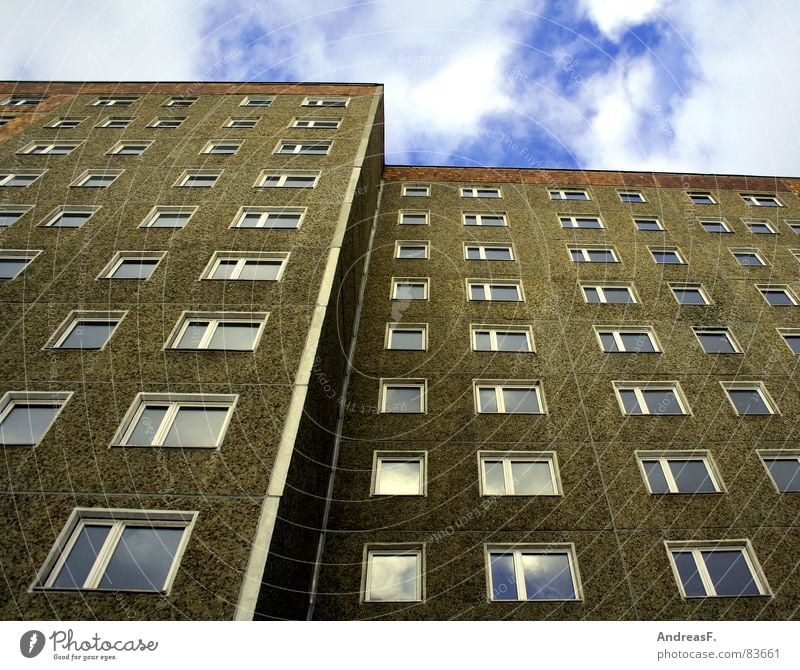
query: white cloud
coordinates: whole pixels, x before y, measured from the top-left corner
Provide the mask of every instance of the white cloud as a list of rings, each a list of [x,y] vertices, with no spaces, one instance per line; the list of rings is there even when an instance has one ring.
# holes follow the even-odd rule
[[[662,0],[580,0],[581,8],[597,26],[604,35],[613,40],[617,40],[623,31],[655,17],[661,8],[666,3]]]

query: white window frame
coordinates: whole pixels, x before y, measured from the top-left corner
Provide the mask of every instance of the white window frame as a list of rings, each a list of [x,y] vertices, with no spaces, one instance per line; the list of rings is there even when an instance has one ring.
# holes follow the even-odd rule
[[[254,188],[275,188],[306,189],[316,188],[318,184],[321,175],[321,171],[303,170],[276,170],[266,169],[261,171],[260,175],[254,184]],[[298,176],[307,177],[313,177],[313,183],[309,186],[302,186],[286,183],[289,178]],[[278,184],[269,184],[265,183],[268,177],[279,177]]]
[[[26,264],[12,277],[4,278],[0,278],[0,283],[14,280],[22,274],[37,257],[41,254],[43,250],[19,249],[0,249],[0,259],[12,259],[27,260]]]
[[[591,200],[591,196],[587,190],[583,188],[557,188],[548,190],[549,200],[574,201],[584,202]],[[579,193],[586,197],[578,198],[572,198],[566,196],[569,194],[574,194]]]
[[[742,350],[730,329],[727,327],[717,327],[693,326],[692,331],[698,341],[701,348],[706,353],[710,355],[721,355],[742,354]],[[703,334],[724,334],[735,351],[724,353],[713,352],[706,352],[700,337]]]
[[[681,283],[671,282],[668,285],[677,304],[683,307],[701,307],[714,304],[708,295],[701,283]],[[705,302],[700,304],[690,303],[681,303],[678,299],[677,295],[675,292],[676,289],[681,290],[697,290]]]
[[[402,196],[407,197],[430,197],[430,184],[426,183],[404,183],[402,186]],[[411,193],[408,191],[415,190],[419,190],[421,189],[425,189],[425,194]]]
[[[797,306],[800,302],[792,289],[787,284],[755,284],[756,287],[762,297],[769,306],[774,307],[788,307]],[[792,305],[771,305],[763,291],[783,291],[788,297],[792,303]]]
[[[617,194],[620,201],[625,204],[632,204],[647,203],[648,201],[646,197],[643,192],[636,190],[617,190]],[[624,199],[624,196],[635,196],[639,199],[632,200],[628,200]]]
[[[115,170],[93,169],[88,169],[83,173],[74,181],[70,185],[70,187],[79,188],[107,188],[114,184],[124,171],[121,169]],[[98,186],[89,186],[88,183],[93,177],[113,177],[111,182]]]
[[[636,216],[632,218],[636,230],[644,232],[657,232],[664,231],[665,229],[659,217],[655,216]],[[652,229],[640,228],[639,224],[644,221],[653,222],[657,225],[657,229]]]
[[[466,282],[466,291],[467,301],[472,303],[489,302],[513,303],[526,301],[522,281],[518,279],[491,279],[469,278],[465,280]],[[515,286],[517,290],[518,299],[514,300],[496,300],[491,297],[491,287],[496,285],[499,286]],[[471,288],[474,286],[482,286],[484,293],[487,297],[482,300],[478,299],[473,299],[471,295]]]
[[[430,281],[429,277],[393,277],[391,279],[391,285],[390,300],[399,300],[403,301],[410,300],[428,300],[430,297]],[[421,284],[424,286],[423,290],[424,294],[424,298],[411,298],[397,297],[397,284],[412,283]]]
[[[250,230],[299,230],[304,222],[307,211],[307,207],[251,207],[241,207],[234,218],[229,228],[233,229]],[[297,225],[293,227],[278,227],[265,225],[269,220],[269,216],[274,214],[281,215],[299,215]],[[259,225],[254,227],[241,225],[247,215],[260,214]]]
[[[765,575],[758,561],[749,539],[726,539],[705,541],[698,540],[686,541],[665,541],[664,544],[672,571],[681,596],[685,600],[701,598],[724,597],[733,597],[738,598],[772,596],[771,591]],[[757,596],[717,596],[713,582],[702,558],[701,552],[718,550],[729,551],[737,549],[741,552],[750,571],[751,576],[760,592]],[[693,556],[696,570],[705,588],[706,594],[702,596],[687,596],[676,564],[673,557],[673,552],[691,552]]]
[[[10,444],[0,443],[0,448],[11,448],[15,447],[28,448],[34,448],[41,444],[66,405],[73,396],[73,392],[8,391],[0,398],[0,426],[17,404],[34,405],[60,405],[37,442],[33,444]]]
[[[206,394],[202,393],[186,394],[140,392],[134,398],[111,442],[110,447],[120,447],[146,449],[152,448],[167,449],[211,449],[220,450],[230,425],[239,398],[238,394]],[[180,407],[196,407],[227,408],[227,414],[222,426],[215,445],[207,446],[188,445],[184,446],[166,446],[163,442],[172,426]],[[149,445],[126,444],[135,429],[138,419],[148,405],[168,405],[168,410],[154,433],[153,443]]]
[[[703,229],[703,231],[709,234],[732,234],[733,231],[727,221],[724,217],[703,217],[697,219]],[[716,231],[710,231],[705,228],[705,224],[713,224],[721,226],[724,230]]]
[[[290,257],[292,252],[271,252],[218,250],[213,253],[201,275],[199,280],[220,281],[261,281],[278,282],[282,280]],[[240,275],[248,261],[262,261],[265,260],[282,261],[276,279],[252,280],[239,280]],[[220,261],[234,259],[238,261],[231,277],[218,279],[212,276]]]
[[[92,206],[73,206],[60,206],[51,211],[36,227],[52,227],[63,228],[66,230],[74,230],[84,226],[95,213],[101,209],[100,205]],[[55,226],[56,221],[64,214],[89,214],[87,220],[79,226],[75,227],[61,226]]]
[[[738,265],[742,267],[763,267],[769,265],[758,248],[729,248],[729,251],[737,262]],[[749,264],[741,263],[737,255],[738,254],[747,254],[753,256],[759,260],[761,264]]]
[[[635,454],[638,466],[646,488],[650,495],[713,495],[727,493],[726,489],[710,450],[704,449],[696,450],[677,450],[673,451],[655,450],[635,450]],[[669,465],[669,460],[683,460],[700,461],[704,463],[710,480],[715,487],[715,491],[697,492],[680,492]],[[643,461],[658,461],[669,490],[665,493],[654,493],[647,475]]]
[[[392,351],[428,351],[428,323],[422,323],[387,322],[384,342],[384,349]],[[392,342],[392,334],[396,331],[420,331],[423,345],[422,349],[404,349],[391,346]]]
[[[508,216],[506,212],[462,212],[462,226],[471,227],[504,228],[509,227]],[[500,218],[503,222],[499,225],[490,223],[484,223],[484,219],[488,220]],[[469,223],[468,220],[474,218],[476,223]]]
[[[394,258],[400,260],[428,260],[430,253],[430,242],[426,240],[396,240]],[[407,258],[400,255],[403,247],[424,247],[424,256],[421,258]]]
[[[567,244],[567,249],[569,258],[572,263],[589,263],[606,264],[621,263],[620,259],[614,246],[610,245],[575,245]],[[609,252],[614,259],[610,261],[594,261],[590,259],[590,251],[598,251]],[[577,261],[573,256],[573,252],[580,252],[582,259]]]
[[[646,325],[642,326],[635,326],[595,325],[593,328],[600,350],[604,353],[617,354],[653,354],[662,353],[662,349],[654,328]],[[653,352],[647,351],[640,352],[625,350],[622,334],[646,334],[654,350]],[[609,333],[613,338],[619,351],[605,351],[601,337],[601,333]]]
[[[30,591],[95,592],[110,591],[124,593],[158,593],[169,595],[198,516],[197,511],[147,510],[75,507],[44,562],[32,586]],[[154,527],[183,528],[183,533],[162,588],[154,589],[97,588],[100,582],[126,527]],[[111,525],[111,529],[98,553],[82,587],[78,588],[52,587],[53,583],[59,574],[84,526],[94,524],[101,525]]]
[[[248,129],[255,128],[262,117],[248,116],[250,117],[229,117],[223,126],[225,128]],[[235,125],[241,123],[252,123],[252,125]]]
[[[480,198],[499,199],[503,198],[501,187],[489,186],[475,186],[471,187],[460,187],[460,198]],[[491,192],[493,193],[491,195],[483,194],[478,195],[480,191]]]
[[[102,107],[128,107],[139,100],[139,96],[99,96],[89,103],[89,106]]]
[[[427,414],[427,379],[417,378],[381,378],[379,384],[379,403],[380,413],[385,414],[396,414],[405,416],[410,414],[421,415]],[[396,388],[414,388],[420,390],[420,410],[412,412],[392,412],[387,410],[388,393],[387,392],[389,387]]]
[[[158,230],[179,230],[185,227],[190,221],[196,212],[198,208],[197,206],[178,206],[156,205],[150,211],[139,226],[141,228],[152,228]],[[181,226],[157,226],[153,225],[162,214],[187,214],[188,216],[185,223]]]
[[[337,108],[348,107],[351,98],[347,96],[307,96],[300,105],[306,107]]]
[[[200,152],[200,155],[208,155],[223,156],[236,155],[241,148],[244,140],[240,139],[215,139],[209,141]],[[235,150],[222,152],[213,150],[219,146],[233,146]]]
[[[190,352],[207,351],[223,351],[233,353],[242,353],[253,352],[258,348],[269,317],[269,312],[217,312],[183,311],[162,348],[167,351],[186,351]],[[257,324],[258,326],[252,349],[210,349],[209,344],[220,325],[228,323],[240,323]],[[182,347],[178,346],[186,331],[192,321],[208,322],[197,347]]]
[[[668,381],[612,381],[612,385],[619,408],[623,416],[634,417],[654,416],[659,417],[674,417],[691,416],[692,412],[679,381]],[[667,390],[672,391],[682,412],[678,414],[669,414],[653,413],[645,401],[644,390]],[[634,390],[638,406],[642,411],[637,414],[627,414],[620,391]]]
[[[590,305],[599,304],[626,305],[641,304],[638,295],[632,283],[620,282],[582,283],[580,285],[581,292],[584,298],[585,303]],[[622,303],[609,303],[606,298],[605,293],[605,289],[626,289],[632,298],[632,302]],[[588,288],[595,289],[598,293],[600,299],[600,303],[593,303],[588,301],[585,290]]]
[[[192,106],[197,101],[198,97],[189,95],[185,96],[181,95],[177,95],[169,97],[162,105],[165,107],[184,108]],[[180,104],[182,103],[189,103],[187,104]]]
[[[430,225],[430,210],[420,210],[402,209],[398,211],[398,225]],[[415,217],[423,216],[425,220],[421,223],[413,222],[408,222],[404,220],[406,215],[417,216]]]
[[[536,353],[535,343],[531,325],[523,325],[481,324],[470,324],[470,335],[471,351],[479,353],[492,353],[531,354]],[[498,345],[497,336],[499,332],[506,333],[521,333],[525,335],[527,340],[528,350],[523,352],[502,350],[498,349]],[[488,332],[490,340],[490,350],[481,350],[477,349],[477,334],[481,332]]]
[[[19,170],[15,169],[7,171],[4,170],[0,171],[0,187],[21,188],[26,188],[35,183],[45,174],[46,170]],[[26,177],[31,176],[36,177],[32,181],[23,185],[15,185],[10,183],[17,177]]]
[[[362,579],[360,591],[362,603],[379,602],[425,602],[425,543],[369,543],[364,545],[363,558]],[[417,557],[417,568],[415,590],[415,597],[411,599],[392,600],[380,599],[374,599],[370,597],[371,590],[372,558],[376,556],[395,556],[398,555],[411,555]]]
[[[153,144],[153,140],[127,140],[120,140],[110,148],[106,155],[131,156],[141,155]],[[128,146],[140,146],[143,145],[144,149],[137,153],[123,153],[122,150]]]
[[[302,117],[294,117],[289,126],[290,128],[309,129],[315,129],[338,130],[342,121],[342,117],[308,116]],[[309,124],[307,125],[298,125],[300,124]],[[325,124],[323,125],[316,125],[318,124]]]
[[[0,229],[9,227],[15,224],[33,208],[33,205],[24,205],[2,204],[0,207],[0,214],[7,215],[18,214],[17,218],[9,224],[0,225]]]
[[[502,451],[481,450],[477,451],[479,475],[479,496],[496,496],[551,497],[558,497],[563,496],[563,492],[557,455],[556,451]],[[511,464],[513,462],[547,462],[550,472],[551,480],[554,493],[520,493],[515,491]],[[500,494],[496,493],[487,493],[487,489],[484,464],[487,461],[503,461],[504,484],[507,493]]]
[[[648,250],[650,253],[653,260],[656,265],[686,265],[687,261],[680,250],[678,246],[648,246]],[[673,253],[677,259],[677,263],[670,263],[660,262],[656,257],[654,252],[665,253]]]
[[[188,169],[183,171],[179,177],[173,185],[173,187],[192,188],[212,188],[216,186],[220,177],[223,172],[222,168],[218,170],[204,169]],[[191,178],[196,177],[210,177],[211,175],[215,178],[213,183],[209,184],[194,184],[188,183]]]
[[[378,450],[373,452],[373,459],[372,476],[370,490],[370,496],[413,497],[427,497],[427,451],[392,451]],[[420,463],[420,470],[419,493],[383,493],[379,491],[381,465],[383,461],[394,461],[410,461],[415,460]]]
[[[476,415],[544,415],[548,414],[545,396],[541,380],[493,379],[475,379],[472,384],[473,388],[474,410]],[[535,392],[539,409],[539,412],[505,412],[505,403],[502,389],[521,389]],[[495,393],[495,400],[498,412],[481,412],[479,392],[483,389],[492,389]]]
[[[130,126],[134,122],[137,117],[107,117],[93,127],[97,128],[124,129]],[[113,124],[123,123],[125,125],[113,125]]]
[[[739,193],[747,206],[766,207],[784,207],[784,205],[780,199],[776,195],[759,193],[750,194],[744,193]],[[767,205],[763,204],[758,200],[771,200],[776,204],[772,205]]]
[[[145,127],[157,129],[176,129],[182,126],[187,117],[156,117]]]
[[[0,103],[0,105],[9,106],[28,106],[33,107],[37,106],[42,102],[47,99],[46,95],[22,95],[12,95],[3,99]]]
[[[760,381],[720,381],[719,383],[736,416],[751,416],[764,417],[780,415],[781,413],[777,405],[769,393],[764,383]],[[741,414],[735,404],[728,391],[732,390],[743,390],[756,392],[759,396],[769,412],[765,414],[756,413],[746,414]]]
[[[487,577],[487,598],[489,603],[538,602],[579,602],[584,599],[574,543],[493,543],[484,545],[485,568]],[[549,553],[566,554],[569,564],[575,598],[570,600],[561,598],[555,599],[547,598],[527,599],[524,571],[522,565],[521,555],[526,554],[545,554]],[[491,557],[493,553],[513,554],[513,558],[515,574],[515,585],[518,596],[517,600],[505,599],[494,600],[493,595],[492,570]]]
[[[800,249],[789,249],[789,251],[792,256],[796,261],[800,262]]]
[[[781,490],[778,485],[767,465],[765,460],[779,460],[794,461],[798,463],[798,468],[800,468],[800,449],[778,449],[774,450],[766,449],[755,449],[765,470],[777,493],[782,494],[792,495],[800,493],[800,491],[794,490]]]
[[[112,258],[96,278],[98,280],[121,281],[148,281],[158,269],[160,263],[166,255],[167,251],[119,251],[114,254]],[[156,264],[148,277],[143,279],[131,279],[113,278],[112,275],[125,261],[134,260],[153,260],[157,260]]]
[[[103,351],[127,315],[129,311],[102,311],[72,310],[61,323],[44,346],[42,350],[61,349],[68,351]],[[80,321],[117,321],[107,338],[101,347],[94,349],[73,348],[63,349],[62,344],[72,333],[74,329]]]
[[[794,355],[800,355],[800,352],[796,352],[794,351],[786,338],[789,337],[795,337],[800,338],[800,328],[780,328],[776,328],[776,329],[784,343]]]
[[[68,116],[64,117],[58,117],[43,127],[50,128],[73,129],[79,125],[89,117],[73,117]],[[70,125],[61,125],[65,122]]]
[[[276,155],[315,156],[329,156],[333,144],[333,140],[324,139],[320,140],[307,140],[283,139],[278,142],[272,153]],[[309,151],[306,147],[325,147],[326,151],[324,153],[316,151]],[[290,150],[285,150],[289,147],[293,148]]]
[[[717,200],[710,191],[686,191],[686,194],[690,201],[693,205],[714,205],[719,204]],[[693,196],[698,197],[703,197],[707,198],[711,201],[707,203],[699,203],[694,201]]]
[[[254,107],[263,108],[270,107],[275,100],[275,96],[252,95],[248,95],[243,98],[239,105],[241,107]]]
[[[53,155],[58,156],[69,155],[82,145],[84,140],[40,140],[33,141],[25,145],[15,153],[19,155]],[[69,151],[65,152],[52,153],[54,149],[59,146],[69,147]],[[37,147],[43,147],[43,150],[34,152]]]
[[[507,262],[516,260],[516,256],[513,243],[497,243],[475,242],[463,242],[464,260],[471,261]],[[510,254],[510,258],[506,259],[490,259],[486,258],[486,249],[499,249],[508,250]],[[480,258],[476,259],[472,259],[468,257],[468,251],[473,248],[478,250]]]
[[[566,229],[572,229],[595,230],[605,229],[605,226],[601,216],[597,215],[569,215],[559,214],[558,217],[561,228]],[[599,226],[580,226],[577,224],[578,220],[584,220],[582,219],[590,220],[589,219],[598,221]]]
[[[800,219],[783,219],[784,223],[796,234],[800,234]]]

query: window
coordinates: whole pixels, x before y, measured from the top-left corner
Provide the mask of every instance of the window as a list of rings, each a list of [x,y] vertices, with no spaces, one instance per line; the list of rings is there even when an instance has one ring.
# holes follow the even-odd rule
[[[730,249],[730,251],[739,264],[743,266],[766,266],[766,262],[757,249],[751,248],[743,249]]]
[[[278,172],[263,170],[260,175],[254,186],[266,188],[313,188],[317,186],[320,176],[320,172],[316,171],[282,171]]]
[[[741,416],[748,415],[769,415],[778,413],[777,407],[772,400],[762,382],[720,382],[736,414]]]
[[[132,96],[116,96],[114,97],[99,97],[89,104],[92,106],[117,106],[122,107],[129,106],[139,98]]]
[[[662,248],[649,247],[649,250],[653,259],[656,264],[686,264],[686,262],[679,250],[675,247],[660,247]]]
[[[281,281],[290,256],[290,252],[252,252],[216,251],[212,257],[202,275],[200,279],[242,281]]]
[[[22,217],[28,211],[34,206],[30,205],[0,205],[0,228],[8,227],[12,225]]]
[[[132,511],[119,509],[76,508],[58,539],[34,585],[34,589],[111,591],[118,592],[169,592],[197,514],[193,512]]]
[[[507,214],[503,213],[477,214],[479,213],[462,213],[464,226],[468,226],[506,227],[508,224]]]
[[[591,216],[559,216],[559,220],[562,227],[563,228],[603,229],[604,226],[600,218]]]
[[[791,249],[789,250],[792,256],[796,261],[800,262],[800,250],[796,249]]]
[[[152,144],[152,140],[128,140],[117,142],[107,153],[110,155],[140,155],[144,153],[148,147]]]
[[[772,306],[778,306],[782,307],[789,306],[796,306],[798,302],[797,298],[788,286],[782,285],[757,285],[756,287],[768,304]]]
[[[705,353],[712,354],[731,354],[742,353],[733,336],[727,328],[717,328],[693,327],[692,330],[700,343]]]
[[[72,394],[68,392],[38,392],[12,391],[4,394],[0,400],[0,445],[7,447],[17,446],[34,447],[39,444]]]
[[[332,141],[328,140],[305,141],[301,140],[282,140],[273,153],[282,154],[305,155],[328,155],[331,147]]]
[[[172,129],[180,127],[187,117],[156,117],[147,127],[151,128]]]
[[[505,244],[477,243],[479,244],[464,243],[464,254],[465,260],[513,261],[514,259],[513,246]]]
[[[703,288],[700,284],[670,284],[670,288],[677,302],[682,305],[709,305],[710,301]]]
[[[206,144],[200,154],[228,155],[235,155],[242,145],[243,141],[241,140],[212,140]]]
[[[178,107],[182,108],[189,107],[197,100],[197,96],[173,96],[165,102],[163,106],[170,107]]]
[[[712,195],[708,192],[688,192],[687,195],[693,204],[700,205],[711,205],[716,204],[716,201]]]
[[[635,327],[595,326],[594,329],[602,351],[608,353],[660,353],[661,350],[653,329],[649,326]]]
[[[87,170],[74,182],[70,185],[74,187],[99,188],[105,188],[109,186],[122,174],[123,170]]]
[[[180,187],[210,188],[214,186],[222,173],[222,170],[185,170],[173,186]]]
[[[723,492],[721,481],[708,451],[637,451],[636,454],[649,494],[684,494],[717,493]]]
[[[15,116],[4,115],[0,115],[0,127],[5,126],[16,118]]]
[[[149,279],[166,252],[121,251],[116,253],[100,274],[97,279],[132,280],[145,280]]]
[[[400,225],[429,225],[429,212],[424,210],[400,210],[398,215],[399,217],[398,221]]]
[[[618,263],[619,259],[614,249],[607,247],[576,247],[568,246],[568,250],[571,260],[576,263]]]
[[[500,188],[494,187],[462,187],[460,190],[460,194],[462,198],[501,198],[502,194]]]
[[[785,220],[788,227],[796,234],[800,234],[800,220]]]
[[[771,223],[764,219],[755,220],[751,219],[742,219],[749,231],[755,234],[777,234],[777,231]]]
[[[112,446],[143,447],[214,448],[221,447],[238,395],[211,394],[139,393],[134,400],[112,442]]]
[[[230,117],[223,127],[232,128],[254,128],[261,117]]]
[[[427,300],[429,292],[429,282],[428,278],[392,278],[392,287],[391,300]]]
[[[183,228],[189,221],[197,209],[197,207],[187,206],[155,206],[139,226],[145,228]]]
[[[467,280],[468,299],[472,301],[524,301],[521,283],[517,280]]]
[[[429,243],[426,241],[396,241],[395,250],[395,258],[400,259],[427,259],[429,256]]]
[[[341,118],[325,117],[295,117],[289,127],[296,128],[336,129],[340,128]]]
[[[427,324],[387,323],[385,343],[385,348],[391,350],[427,350]]]
[[[34,183],[44,174],[45,170],[17,170],[13,172],[0,172],[0,187],[26,187]]]
[[[240,210],[231,226],[233,228],[260,228],[293,229],[299,228],[307,210],[303,207],[245,207]]]
[[[782,207],[783,205],[779,199],[776,196],[759,194],[755,195],[745,194],[740,194],[746,205],[750,206],[773,207]]]
[[[428,197],[430,194],[430,186],[427,184],[403,184],[402,189],[402,195],[408,197]]]
[[[304,99],[302,106],[309,107],[347,107],[350,101],[349,97],[332,97],[308,97]]]
[[[699,221],[705,232],[712,233],[732,233],[732,231],[725,220],[721,218],[716,218],[714,219],[700,219]]]
[[[669,542],[665,543],[675,578],[683,598],[761,596],[770,594],[769,588],[749,540],[719,540],[705,542],[699,541]]]
[[[0,280],[11,280],[17,277],[41,252],[41,250],[24,250],[4,249],[0,251]]]
[[[480,473],[481,495],[486,496],[507,495],[546,496],[561,495],[560,478],[558,472],[556,452],[526,452],[522,451],[500,452],[483,451],[478,453]]]
[[[15,106],[36,106],[46,99],[47,96],[31,95],[13,95],[0,101],[0,105]]]
[[[94,311],[75,311],[71,312],[58,328],[45,346],[46,349],[62,349],[99,350],[103,349],[122,321],[126,313],[122,311],[92,312]]]
[[[627,203],[642,203],[647,202],[644,195],[640,192],[636,191],[618,191],[618,196],[621,201]]]
[[[246,96],[240,103],[240,107],[269,107],[274,100],[274,96]]]
[[[491,326],[474,325],[470,326],[471,334],[472,350],[478,352],[513,352],[518,353],[534,351],[532,334],[530,326]]]
[[[779,328],[778,331],[784,341],[794,354],[800,354],[800,329],[788,328]]]
[[[122,129],[126,128],[134,121],[134,117],[108,117],[95,126],[98,128],[103,128]]]
[[[83,141],[59,141],[57,142],[32,142],[20,149],[17,153],[21,154],[38,155],[67,155],[73,152]]]
[[[759,455],[769,475],[778,491],[784,493],[800,493],[800,450],[757,450]]]
[[[623,414],[631,416],[646,415],[685,415],[691,413],[678,382],[613,382],[613,387]]]
[[[363,581],[364,602],[417,602],[423,600],[423,579],[424,545],[391,544],[387,545],[365,545],[365,565]]]
[[[486,545],[487,568],[489,597],[493,601],[525,601],[536,600],[545,601],[578,600],[582,599],[574,545],[565,543],[555,544]]]
[[[477,413],[492,413],[507,414],[511,413],[532,414],[546,414],[545,405],[540,382],[523,380],[508,381],[504,380],[480,380],[474,382],[475,409]]]
[[[581,286],[585,302],[592,304],[628,304],[639,303],[631,285],[625,284],[587,284]]]
[[[426,413],[427,382],[423,379],[399,379],[389,380],[381,379],[380,407],[382,413]]]
[[[242,313],[184,312],[169,337],[165,349],[188,350],[254,351],[258,344],[268,317],[268,313]]]
[[[634,223],[636,229],[642,231],[663,231],[664,229],[659,219],[655,217],[638,217],[633,219]]]
[[[371,495],[416,496],[426,495],[426,454],[422,452],[397,452],[375,451],[374,455],[372,488]]]
[[[65,206],[60,206],[38,225],[46,227],[67,228],[80,228],[101,207],[97,206],[81,207]]]
[[[582,189],[555,189],[549,191],[549,196],[551,200],[577,200],[586,201],[590,200],[588,192]]]

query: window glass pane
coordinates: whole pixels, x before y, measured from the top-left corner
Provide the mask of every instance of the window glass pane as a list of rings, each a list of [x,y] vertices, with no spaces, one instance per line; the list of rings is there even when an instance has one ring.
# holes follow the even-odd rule
[[[370,562],[368,592],[368,599],[372,601],[412,601],[418,599],[417,592],[417,577],[418,559],[416,555],[371,555]]]
[[[639,230],[660,230],[660,226],[657,220],[647,219],[641,219],[636,221],[636,225]]]
[[[124,260],[110,276],[114,279],[133,279],[140,280],[147,279],[152,273],[158,263],[157,259],[149,259],[145,260]]]
[[[191,215],[180,213],[159,213],[155,219],[150,225],[150,227],[159,228],[179,228],[185,226]]]
[[[111,525],[93,525],[86,524],[81,529],[78,537],[73,545],[67,558],[51,586],[58,588],[82,588],[110,531]]]
[[[51,227],[78,228],[90,218],[91,214],[85,213],[62,213],[52,222]]]
[[[592,262],[606,262],[610,263],[616,260],[612,251],[608,250],[603,250],[589,249],[588,254],[589,260]]]
[[[413,350],[424,350],[423,333],[418,330],[400,330],[396,329],[391,331],[390,340],[390,347],[394,349]]]
[[[630,352],[655,352],[655,348],[648,334],[646,333],[621,333],[620,336],[623,343],[624,350]]]
[[[424,299],[424,286],[421,284],[416,284],[397,282],[395,285],[395,299]]]
[[[228,408],[199,407],[184,406],[180,407],[164,441],[164,446],[215,447],[228,413]]]
[[[184,532],[184,528],[160,528],[125,527],[98,587],[103,588],[161,590],[164,586],[179,544]]]
[[[674,460],[670,459],[668,462],[670,469],[680,493],[701,493],[714,492],[717,490],[712,481],[705,463],[700,460]]]
[[[210,277],[216,279],[226,279],[231,277],[235,268],[236,268],[237,262],[234,258],[229,260],[219,260]]]
[[[412,259],[426,259],[426,247],[420,246],[411,246],[407,245],[400,247],[399,255],[401,258]]]
[[[532,389],[518,388],[505,388],[502,390],[506,412],[539,412],[539,404],[536,391]]]
[[[706,596],[706,591],[699,574],[697,568],[695,561],[691,552],[685,552],[681,551],[672,553],[673,558],[679,574],[685,593],[687,597],[700,596]]]
[[[421,495],[422,491],[420,485],[422,464],[419,459],[406,460],[382,458],[379,463],[379,469],[376,493],[386,495]]]
[[[476,260],[480,259],[480,252],[479,248],[475,247],[467,247],[467,259],[472,260]]]
[[[491,351],[491,339],[489,331],[480,331],[475,333],[475,349],[478,351]]]
[[[790,306],[794,305],[788,294],[782,290],[764,290],[762,292],[767,299],[770,305],[777,306]]]
[[[765,459],[765,463],[779,490],[783,492],[800,492],[800,462],[796,459]]]
[[[427,216],[424,214],[414,214],[406,213],[402,215],[402,224],[418,225],[422,225],[427,223]]]
[[[758,266],[763,264],[759,257],[755,254],[751,253],[736,253],[735,255],[737,259],[741,265],[754,265]]]
[[[470,285],[470,300],[485,300],[485,290],[483,285]]]
[[[758,391],[751,389],[729,389],[728,392],[739,414],[755,414],[762,415],[771,413],[769,409]]]
[[[136,425],[126,443],[133,446],[148,446],[152,444],[156,434],[167,412],[167,408],[160,406],[146,406],[140,415]]]
[[[576,218],[576,223],[578,227],[583,228],[601,228],[600,221],[594,218]]]
[[[485,255],[487,260],[512,260],[511,250],[507,248],[487,247],[485,250]]]
[[[67,336],[59,346],[61,348],[96,349],[101,348],[108,340],[117,324],[117,321],[85,321],[81,320],[76,322],[74,326]]]
[[[659,461],[651,460],[646,460],[641,463],[644,470],[652,493],[657,494],[662,494],[669,493],[669,489],[667,481],[663,473],[661,465]]]
[[[674,289],[675,296],[680,304],[701,305],[706,303],[703,297],[699,290],[695,289]]]
[[[733,596],[758,595],[759,591],[741,550],[726,551],[721,549],[716,551],[705,551],[701,552],[704,561],[718,596]]]
[[[549,462],[520,460],[522,461],[511,461],[511,466],[514,489],[514,493],[518,494],[539,495],[553,494],[555,491]]]
[[[683,412],[678,402],[677,397],[674,391],[665,389],[644,389],[642,392],[649,410],[651,414],[667,415],[678,414],[682,414]]]
[[[499,460],[483,460],[484,478],[484,495],[504,495],[506,491],[503,462]]]
[[[525,352],[529,351],[528,340],[525,333],[507,332],[498,332],[496,334],[499,351],[508,351]]]
[[[519,297],[518,289],[516,286],[492,285],[490,287],[491,296],[492,300],[497,300],[516,301]]]
[[[632,296],[627,288],[614,288],[613,287],[603,289],[607,303],[632,303],[633,301]]]
[[[208,345],[209,349],[217,349],[247,351],[254,349],[256,338],[261,325],[257,323],[232,323],[220,323],[215,330]]]
[[[699,333],[698,336],[706,353],[735,353],[735,350],[726,334],[722,333]]]
[[[547,553],[545,554],[522,554],[522,560],[527,596],[528,600],[541,599],[574,599],[575,595],[569,563],[568,555],[561,553]]]
[[[23,212],[0,212],[0,227],[5,227],[9,226],[22,216]]]
[[[585,287],[584,292],[586,299],[587,303],[600,303],[600,295],[598,289],[593,287]]]
[[[15,276],[26,266],[29,261],[28,259],[1,258],[0,261],[0,279],[8,279]]]
[[[612,333],[605,332],[601,332],[599,335],[602,345],[604,352],[618,352],[619,350],[614,337]]]
[[[496,413],[498,410],[496,392],[494,388],[479,388],[479,407],[481,412],[485,412]]]
[[[421,388],[417,387],[387,387],[385,392],[386,394],[386,412],[409,413],[416,413],[421,411]]]
[[[637,399],[635,392],[629,389],[624,389],[619,391],[619,394],[623,404],[626,414],[641,414],[642,412]]]
[[[492,600],[518,600],[518,595],[514,566],[513,555],[507,554],[492,553],[490,557],[492,580]]]
[[[186,326],[184,331],[177,344],[177,348],[197,349],[209,325],[208,321],[190,321]]]
[[[262,260],[247,260],[244,264],[239,275],[238,279],[243,280],[277,280],[283,263],[282,261]]]
[[[14,402],[12,407],[0,424],[0,443],[7,445],[35,445],[39,442],[61,407],[57,404],[29,404],[22,402]]]

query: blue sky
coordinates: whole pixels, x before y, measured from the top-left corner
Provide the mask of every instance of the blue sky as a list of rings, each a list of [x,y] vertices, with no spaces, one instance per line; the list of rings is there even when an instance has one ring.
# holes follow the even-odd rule
[[[572,3],[540,0],[359,0],[237,0],[211,3],[198,0],[143,0],[137,3],[90,0],[7,0],[1,29],[0,77],[7,79],[322,81],[363,81],[385,83],[387,163],[475,165],[800,175],[800,79],[795,71],[800,51],[800,3],[792,0],[702,0],[576,0]]]

